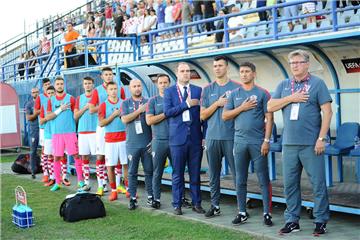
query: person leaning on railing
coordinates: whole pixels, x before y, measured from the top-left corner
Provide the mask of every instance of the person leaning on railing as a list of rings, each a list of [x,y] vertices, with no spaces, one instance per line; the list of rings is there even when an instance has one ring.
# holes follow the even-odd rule
[[[67,31],[64,36],[66,42],[70,42],[76,40],[77,40],[80,35],[73,27],[73,24],[69,22],[68,24],[67,22]],[[76,54],[76,50],[75,43],[71,43],[73,44],[68,44],[64,46],[64,50],[65,56],[70,55]],[[69,57],[65,57],[65,61],[66,67],[72,67],[73,65],[73,56]]]

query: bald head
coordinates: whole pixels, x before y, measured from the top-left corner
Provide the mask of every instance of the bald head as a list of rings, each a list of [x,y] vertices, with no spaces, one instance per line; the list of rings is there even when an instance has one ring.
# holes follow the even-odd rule
[[[131,79],[129,86],[131,94],[134,98],[138,98],[142,96],[142,82],[138,79],[133,79],[132,81]]]
[[[34,100],[35,99],[38,97],[39,93],[39,89],[35,87],[36,88],[32,88],[31,90],[31,94]]]

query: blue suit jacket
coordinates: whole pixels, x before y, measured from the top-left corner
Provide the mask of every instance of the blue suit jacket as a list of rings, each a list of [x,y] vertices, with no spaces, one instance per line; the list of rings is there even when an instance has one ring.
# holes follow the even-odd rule
[[[186,141],[188,135],[190,135],[193,144],[197,144],[201,145],[202,141],[202,135],[200,117],[200,105],[194,106],[189,109],[185,101],[181,102],[178,94],[176,84],[165,90],[164,97],[164,113],[169,123],[169,145],[174,146],[183,145]],[[202,90],[200,87],[190,84],[190,95],[192,99],[197,99],[200,101]],[[183,122],[182,117],[182,113],[186,110],[190,110],[190,122]]]

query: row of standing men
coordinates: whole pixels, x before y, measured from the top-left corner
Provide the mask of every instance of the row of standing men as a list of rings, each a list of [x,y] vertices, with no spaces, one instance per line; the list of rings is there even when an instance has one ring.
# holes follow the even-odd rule
[[[160,186],[166,158],[170,159],[172,167],[172,190],[174,214],[183,215],[184,181],[185,166],[188,168],[192,210],[208,218],[220,215],[220,175],[223,157],[228,161],[235,185],[239,212],[231,223],[237,225],[247,221],[246,200],[248,171],[249,163],[253,160],[263,199],[263,220],[265,225],[272,226],[271,207],[271,187],[267,159],[273,122],[273,112],[283,110],[283,157],[284,193],[286,198],[285,225],[279,232],[286,233],[300,230],[299,224],[301,205],[300,181],[302,168],[306,171],[313,186],[315,227],[313,234],[322,234],[326,232],[326,224],[329,218],[329,206],[325,179],[323,155],[326,137],[332,116],[331,105],[332,100],[325,84],[322,80],[308,72],[310,54],[302,50],[297,50],[290,53],[288,57],[293,78],[284,80],[279,84],[272,97],[266,90],[255,84],[256,74],[256,66],[250,62],[241,63],[239,68],[240,82],[228,79],[228,60],[222,56],[216,57],[213,62],[213,73],[216,80],[202,89],[190,83],[190,66],[184,62],[179,63],[176,69],[177,82],[170,87],[170,78],[164,74],[157,75],[159,94],[147,100],[142,94],[142,82],[137,79],[130,80],[129,88],[132,96],[125,99],[125,91],[113,81],[113,73],[111,68],[103,68],[101,75],[104,83],[94,89],[94,80],[88,76],[83,79],[84,93],[76,99],[64,91],[64,79],[57,77],[52,88],[48,79],[43,79],[43,93],[36,99],[34,113],[40,115],[40,141],[43,147],[43,158],[50,159],[54,156],[53,167],[50,163],[44,172],[51,176],[46,185],[53,185],[52,191],[60,190],[61,183],[69,184],[65,177],[61,178],[61,165],[65,152],[74,157],[79,187],[89,191],[89,156],[97,154],[96,169],[98,184],[98,194],[103,196],[106,174],[112,191],[108,200],[116,200],[118,191],[127,193],[129,200],[129,209],[134,210],[137,206],[137,181],[139,161],[143,165],[148,204],[157,209],[161,207],[160,201],[161,195]],[[204,147],[209,167],[211,206],[207,212],[202,208],[200,189],[200,170]],[[123,174],[126,191],[120,185],[120,170]],[[78,139],[76,135],[76,121],[77,125]]]

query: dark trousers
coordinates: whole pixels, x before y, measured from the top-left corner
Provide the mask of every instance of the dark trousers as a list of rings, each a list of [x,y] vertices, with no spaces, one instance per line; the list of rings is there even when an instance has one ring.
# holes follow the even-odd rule
[[[32,137],[30,137],[30,161],[31,171],[32,173],[36,173],[38,171],[37,166],[39,166],[38,160],[39,162],[39,158],[40,159],[37,154],[37,150],[39,142],[39,135],[36,136]]]
[[[185,144],[178,146],[170,146],[170,148],[172,159],[172,165],[173,169],[172,178],[172,185],[173,205],[176,209],[176,207],[181,207],[182,199],[184,192],[184,174],[186,163],[188,167],[188,171],[190,179],[190,192],[193,206],[201,206],[200,181],[200,171],[202,155],[202,146],[200,145],[193,144],[189,135]]]

